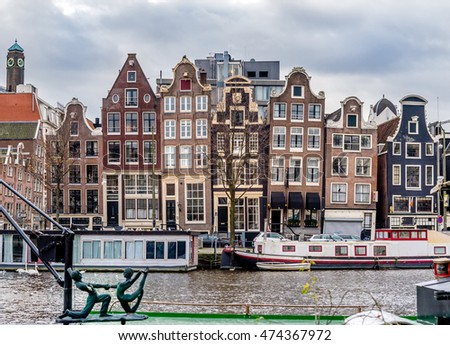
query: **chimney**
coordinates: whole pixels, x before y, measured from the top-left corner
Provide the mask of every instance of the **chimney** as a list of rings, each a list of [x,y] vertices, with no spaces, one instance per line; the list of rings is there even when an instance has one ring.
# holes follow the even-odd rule
[[[203,69],[201,69],[200,72],[200,82],[203,86],[207,84],[207,72]]]

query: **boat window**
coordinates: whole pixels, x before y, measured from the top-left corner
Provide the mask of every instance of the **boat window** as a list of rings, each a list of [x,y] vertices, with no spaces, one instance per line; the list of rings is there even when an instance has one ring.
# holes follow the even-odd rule
[[[100,259],[101,257],[101,244],[100,240],[95,240],[93,241],[83,241],[82,246],[82,258],[85,259]]]
[[[164,255],[165,243],[163,242],[151,241],[147,241],[146,246],[146,258],[149,259],[164,259]]]
[[[262,245],[258,245],[257,248],[257,252],[261,254],[262,252]]]
[[[373,247],[374,255],[375,256],[386,256],[387,252],[386,251],[386,246],[375,246]]]
[[[367,254],[367,247],[365,246],[355,246],[355,256],[366,256]]]
[[[398,232],[397,231],[393,231],[392,234],[392,238],[394,239],[398,239]]]
[[[283,245],[282,247],[282,251],[285,252],[295,252],[295,245]]]
[[[400,231],[399,234],[399,238],[402,239],[409,239],[410,237],[410,232],[408,231]]]
[[[446,253],[446,247],[444,246],[438,246],[434,247],[434,254],[437,255],[445,255]]]
[[[338,256],[348,256],[348,247],[346,246],[336,246],[335,249],[335,255]]]
[[[417,239],[418,237],[417,231],[413,231],[409,234],[411,235],[411,239]]]
[[[128,259],[143,259],[143,241],[126,241],[125,244],[125,258]]]
[[[105,241],[104,244],[104,258],[111,259],[121,259],[122,257],[122,241],[120,240],[115,240],[113,241]]]
[[[176,241],[172,242],[168,242],[168,259],[182,259],[186,258],[186,242],[184,241],[180,241],[174,242]]]
[[[387,231],[377,231],[376,236],[377,239],[385,239],[389,238],[389,232]]]
[[[420,231],[419,234],[419,238],[424,239],[428,238],[427,237],[427,235],[426,231]]]
[[[322,246],[318,245],[310,245],[309,248],[309,252],[322,252]]]

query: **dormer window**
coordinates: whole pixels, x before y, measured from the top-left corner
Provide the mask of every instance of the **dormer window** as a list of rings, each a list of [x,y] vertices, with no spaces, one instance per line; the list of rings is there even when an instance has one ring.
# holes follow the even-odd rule
[[[357,128],[358,126],[358,119],[356,114],[347,114],[347,128]]]

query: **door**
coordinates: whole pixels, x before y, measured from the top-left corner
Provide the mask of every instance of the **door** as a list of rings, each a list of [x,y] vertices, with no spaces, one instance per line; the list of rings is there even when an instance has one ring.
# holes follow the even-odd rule
[[[218,206],[218,232],[221,233],[228,233],[228,207],[226,206]]]
[[[119,224],[119,218],[118,214],[119,212],[118,201],[108,201],[107,204],[107,226],[118,226]]]
[[[272,214],[270,227],[272,232],[275,232],[279,233],[281,229],[281,210],[272,210]]]
[[[166,222],[167,230],[176,230],[176,215],[175,200],[167,200],[166,203]]]

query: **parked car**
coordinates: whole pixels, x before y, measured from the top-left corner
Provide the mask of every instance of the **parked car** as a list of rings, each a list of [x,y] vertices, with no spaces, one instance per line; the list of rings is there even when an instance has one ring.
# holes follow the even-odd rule
[[[214,247],[217,242],[217,247],[222,247],[229,246],[230,242],[228,238],[223,238],[217,235],[217,233],[210,234],[206,233],[202,234],[201,233],[198,237],[203,247],[206,248]]]
[[[361,241],[361,238],[359,236],[351,234],[335,234],[344,240],[345,241]]]
[[[337,235],[333,234],[316,234],[318,235],[314,235],[309,238],[309,241],[314,242],[335,242],[344,241],[344,239]]]
[[[266,240],[271,241],[279,241],[286,240],[286,238],[282,235],[278,233],[274,232],[269,232],[263,233],[265,232],[260,232],[254,239],[253,241],[260,240],[264,238],[264,236],[266,236]]]

